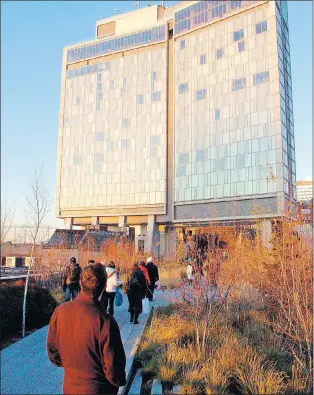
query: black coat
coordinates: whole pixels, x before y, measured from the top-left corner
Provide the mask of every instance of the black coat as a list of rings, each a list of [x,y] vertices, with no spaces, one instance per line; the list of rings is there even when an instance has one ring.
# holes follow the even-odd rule
[[[148,263],[147,262],[146,266],[148,270],[152,287],[154,287],[156,282],[159,280],[159,275],[157,266],[152,262]]]
[[[75,290],[80,291],[80,278],[82,270],[79,264],[75,263],[76,264],[66,266],[66,267],[63,280],[63,290],[65,291],[67,287],[68,285],[70,289],[71,290]],[[67,279],[69,280],[69,284],[67,284]]]
[[[142,300],[144,297],[147,289],[145,277],[142,271],[138,268],[136,268],[136,269],[132,271],[130,278],[128,281],[127,288],[127,293],[129,304],[129,312],[132,312],[130,311],[141,313],[142,311]],[[133,277],[137,279],[137,285],[133,285],[132,279]]]

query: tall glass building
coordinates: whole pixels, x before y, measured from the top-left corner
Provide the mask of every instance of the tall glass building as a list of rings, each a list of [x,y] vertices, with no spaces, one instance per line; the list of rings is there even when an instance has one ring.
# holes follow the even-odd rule
[[[293,209],[296,197],[296,177],[290,53],[287,5],[286,1],[185,1],[168,8],[156,5],[96,22],[96,39],[65,48],[63,59],[57,175],[57,216],[63,218],[70,225],[105,225],[135,228],[135,243],[149,251],[158,245],[158,253],[163,254],[165,236],[170,230],[216,223],[223,225],[233,222],[252,223],[261,217],[265,219],[265,233],[269,232],[270,219],[287,213]]]

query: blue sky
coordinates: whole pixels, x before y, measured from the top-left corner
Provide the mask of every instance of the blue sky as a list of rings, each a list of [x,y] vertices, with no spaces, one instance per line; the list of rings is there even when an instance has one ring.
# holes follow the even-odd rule
[[[34,167],[42,165],[46,186],[53,200],[55,195],[57,144],[61,73],[62,51],[64,46],[94,38],[96,20],[111,16],[115,8],[133,9],[134,2],[113,1],[109,2],[77,1],[7,1],[1,2],[1,115],[1,185],[2,199],[7,198],[16,209],[15,223],[24,224],[25,194],[29,189],[29,183],[34,171]],[[290,42],[294,107],[297,179],[304,179],[312,175],[312,1],[288,1],[289,13]],[[51,211],[46,220],[46,224],[60,226],[63,222],[54,219],[54,202]],[[167,7],[177,1],[165,1]],[[141,1],[141,7],[145,7],[147,2]],[[150,4],[161,3],[150,0]]]

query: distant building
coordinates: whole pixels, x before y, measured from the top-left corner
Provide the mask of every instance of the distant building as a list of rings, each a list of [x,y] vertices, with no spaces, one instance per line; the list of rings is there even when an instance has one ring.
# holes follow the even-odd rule
[[[95,40],[76,44],[63,49],[63,57],[59,128],[56,196],[57,216],[64,219],[69,226],[107,225],[122,228],[132,226],[135,230],[135,243],[138,250],[147,252],[158,246],[161,256],[166,245],[166,236],[181,231],[188,226],[195,228],[211,224],[252,223],[262,216],[265,220],[266,233],[271,229],[271,220],[295,209],[296,195],[296,169],[290,51],[287,1],[248,0],[242,1],[225,0],[221,1],[183,1],[168,8],[156,5],[97,21]]]
[[[297,181],[297,201],[300,202],[305,202],[309,201],[313,199],[313,181],[311,180],[309,181]]]

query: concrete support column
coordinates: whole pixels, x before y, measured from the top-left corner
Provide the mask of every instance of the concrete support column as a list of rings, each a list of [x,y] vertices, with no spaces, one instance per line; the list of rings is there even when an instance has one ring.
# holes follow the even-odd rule
[[[99,217],[91,217],[91,225],[99,225]]]
[[[119,216],[118,219],[118,227],[125,227],[126,225],[126,216]]]
[[[70,230],[74,229],[73,228],[73,218],[64,218],[64,224],[69,227]]]
[[[271,221],[268,219],[266,219],[262,222],[261,227],[261,232],[262,246],[266,248],[271,248],[270,240],[271,236]]]
[[[149,252],[148,253],[152,252],[155,247],[154,242],[154,235],[156,223],[155,222],[155,215],[148,215],[148,216],[147,235],[145,248],[145,252]]]

